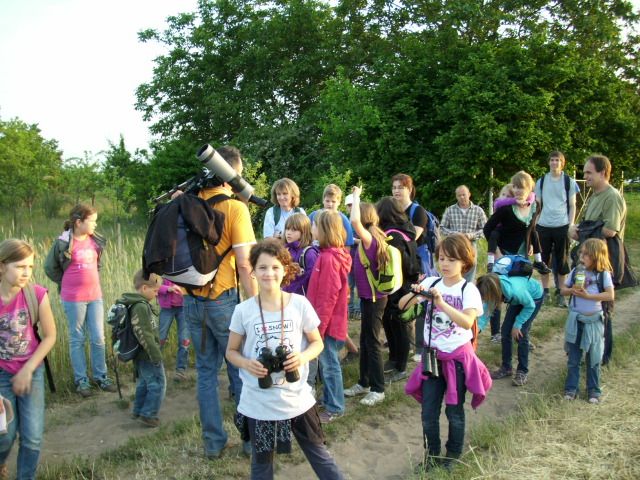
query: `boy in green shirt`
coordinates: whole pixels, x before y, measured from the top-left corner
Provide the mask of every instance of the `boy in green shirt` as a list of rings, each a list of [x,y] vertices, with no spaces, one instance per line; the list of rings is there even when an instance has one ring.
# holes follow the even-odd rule
[[[158,413],[165,395],[166,387],[166,381],[160,346],[158,312],[150,303],[157,295],[163,279],[153,273],[149,279],[145,279],[143,271],[139,270],[134,276],[133,281],[137,293],[126,293],[116,302],[124,304],[128,307],[134,334],[140,343],[141,349],[134,361],[134,366],[137,382],[132,417],[148,427],[158,427],[160,423]]]

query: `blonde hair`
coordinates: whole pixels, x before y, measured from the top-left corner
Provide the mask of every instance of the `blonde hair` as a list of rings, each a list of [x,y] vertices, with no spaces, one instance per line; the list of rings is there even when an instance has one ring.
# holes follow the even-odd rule
[[[290,194],[291,198],[291,207],[295,208],[299,205],[300,201],[300,192],[299,188],[296,183],[292,180],[288,178],[284,177],[284,178],[277,180],[273,185],[271,189],[271,201],[274,205],[278,205],[277,194],[279,192],[286,192]]]
[[[139,290],[145,285],[151,288],[161,287],[162,282],[162,277],[152,272],[147,279],[142,269],[137,271],[134,275],[133,279],[134,289]]]
[[[331,198],[335,198],[337,200],[341,199],[342,195],[342,191],[339,186],[338,186],[334,184],[329,184],[324,188],[323,195],[323,199],[327,197]]]
[[[332,247],[344,247],[347,235],[340,215],[337,211],[329,210],[323,210],[314,217],[314,222],[316,226],[319,245],[321,248]]]
[[[588,255],[594,262],[594,270],[597,272],[612,271],[612,267],[609,258],[607,243],[604,240],[596,238],[588,238],[580,247],[580,248],[584,254]]]
[[[435,250],[436,256],[439,256],[441,252],[448,257],[461,261],[463,264],[461,269],[463,274],[467,273],[474,265],[476,256],[475,251],[469,239],[464,235],[460,233],[456,233],[445,237],[439,242]]]
[[[499,197],[507,197],[511,198],[514,197],[513,186],[513,184],[509,183],[508,183],[503,186],[501,190],[500,189]]]
[[[8,239],[0,242],[0,264],[6,264],[21,261],[34,254],[34,250],[32,246],[25,241],[18,239]],[[2,273],[0,270],[0,281],[2,277]]]
[[[477,278],[476,282],[476,286],[481,296],[483,302],[487,303],[487,309],[489,316],[502,302],[503,296],[500,282],[498,274],[492,273],[488,273]]]
[[[305,214],[301,213],[295,213],[289,217],[286,221],[285,226],[285,232],[288,228],[288,230],[300,231],[301,235],[299,242],[299,246],[303,248],[311,245],[312,241],[311,223],[309,219]]]
[[[379,228],[379,217],[374,204],[363,202],[360,206],[361,223],[369,232],[376,241],[377,246],[376,251],[376,258],[380,269],[383,268],[389,260],[389,256],[386,247],[386,236],[383,231]]]
[[[535,185],[535,184],[531,175],[524,171],[520,171],[511,177],[511,183],[516,187],[529,189],[527,190],[532,191]]]

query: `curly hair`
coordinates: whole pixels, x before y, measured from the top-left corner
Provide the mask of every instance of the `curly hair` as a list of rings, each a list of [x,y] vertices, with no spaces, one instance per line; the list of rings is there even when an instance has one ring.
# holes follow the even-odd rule
[[[284,275],[281,286],[286,286],[300,274],[300,268],[298,264],[294,262],[289,252],[279,239],[269,238],[256,243],[251,249],[249,259],[251,266],[255,270],[259,257],[264,254],[274,257],[283,265],[284,271]]]

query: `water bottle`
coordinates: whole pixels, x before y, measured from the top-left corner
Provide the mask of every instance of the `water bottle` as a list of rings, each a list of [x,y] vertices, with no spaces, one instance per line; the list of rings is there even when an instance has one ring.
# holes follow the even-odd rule
[[[584,288],[585,284],[586,276],[586,270],[583,264],[581,263],[576,266],[575,271],[574,282],[574,286],[578,288]]]

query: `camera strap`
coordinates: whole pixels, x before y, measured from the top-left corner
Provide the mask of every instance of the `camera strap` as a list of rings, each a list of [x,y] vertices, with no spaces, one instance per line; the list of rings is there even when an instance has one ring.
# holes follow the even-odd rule
[[[432,332],[432,322],[435,303],[432,297],[429,301],[430,303],[428,311],[429,331],[428,339],[428,343],[427,347],[430,349],[431,348]],[[442,280],[441,276],[430,285],[429,290]]]
[[[265,344],[269,349],[267,331],[263,313],[260,294],[258,294],[258,303],[262,325],[263,334],[265,335]],[[281,300],[280,306],[281,318],[281,330],[280,345],[284,345],[284,309],[283,294],[281,290],[280,300]]]

